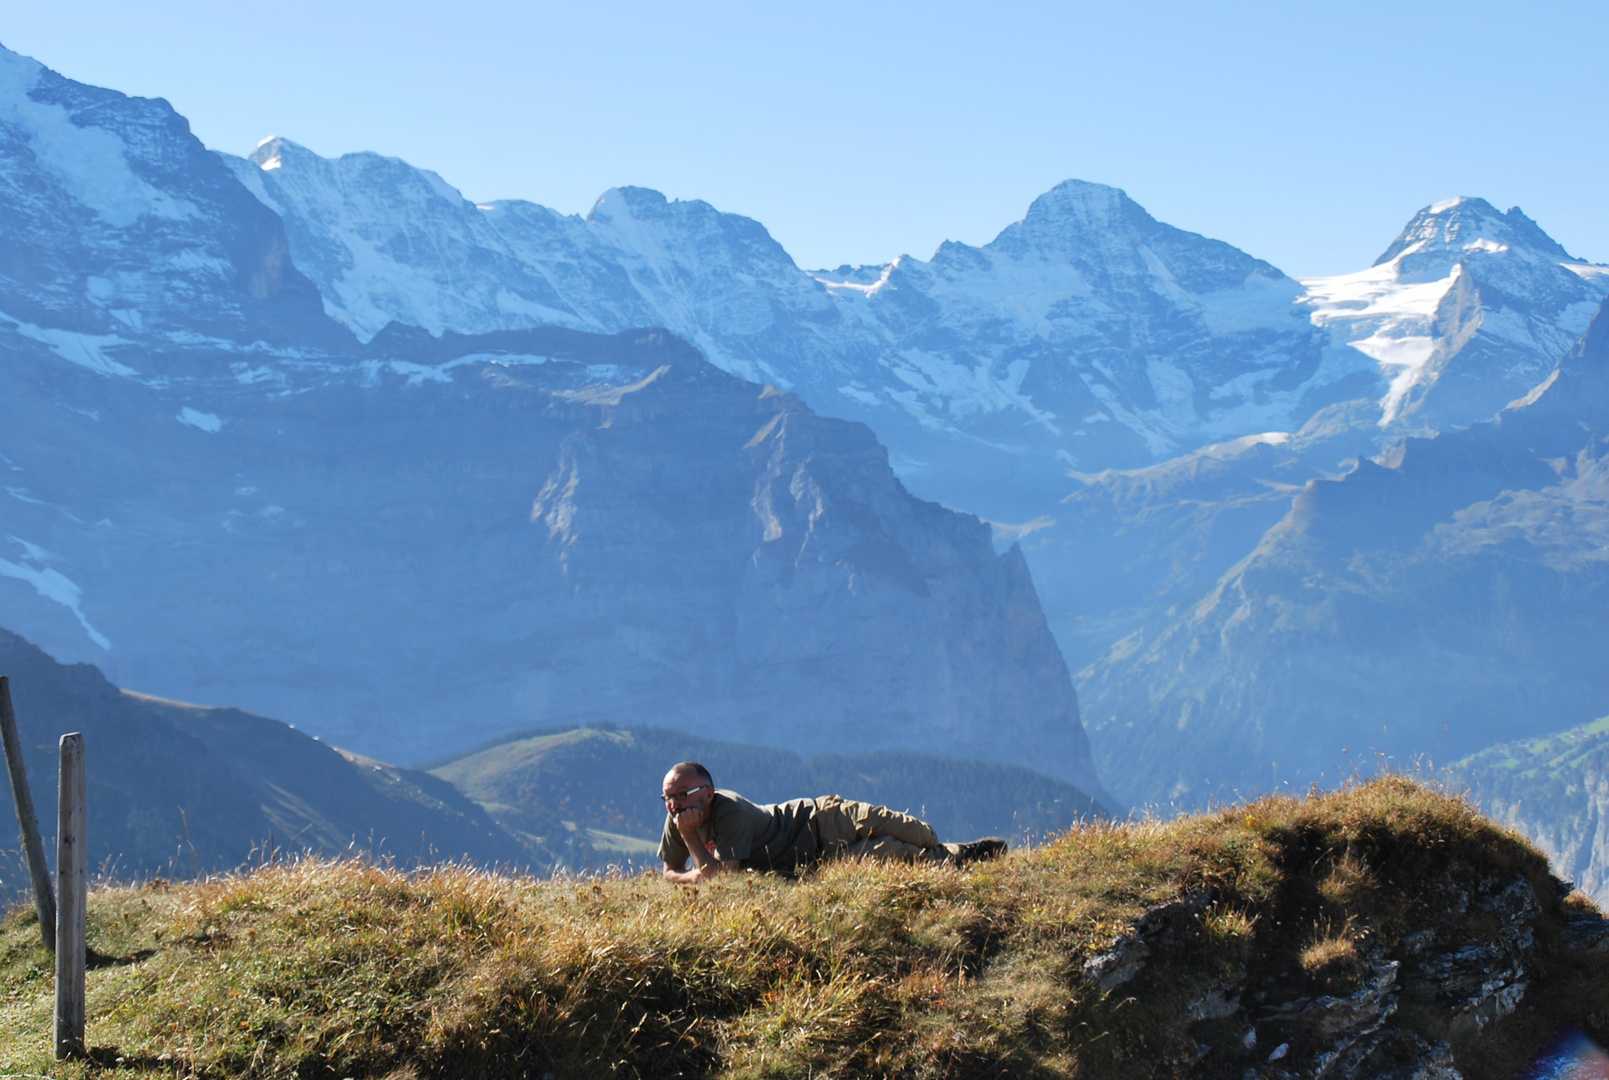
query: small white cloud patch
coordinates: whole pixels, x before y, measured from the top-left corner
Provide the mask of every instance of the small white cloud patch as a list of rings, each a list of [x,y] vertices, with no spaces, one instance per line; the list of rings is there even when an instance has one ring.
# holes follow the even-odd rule
[[[223,422],[217,415],[199,411],[187,406],[182,409],[177,418],[181,423],[198,428],[209,433],[215,433],[220,430]]]

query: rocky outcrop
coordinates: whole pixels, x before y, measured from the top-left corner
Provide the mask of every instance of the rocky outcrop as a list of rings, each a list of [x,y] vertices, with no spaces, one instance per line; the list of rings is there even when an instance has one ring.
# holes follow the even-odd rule
[[[1408,922],[1422,927],[1397,938],[1387,933],[1365,933],[1345,992],[1313,993],[1293,973],[1253,970],[1255,963],[1228,964],[1212,977],[1192,983],[1190,1004],[1171,1022],[1185,1049],[1174,1054],[1174,1075],[1236,1076],[1249,1080],[1455,1080],[1462,1075],[1454,1063],[1453,1048],[1514,1013],[1524,1003],[1546,955],[1539,934],[1557,935],[1558,905],[1569,886],[1559,886],[1555,895],[1540,899],[1529,876],[1476,875],[1473,889],[1464,884],[1471,866],[1451,866],[1441,887],[1404,901]],[[1206,889],[1146,910],[1121,938],[1083,963],[1082,979],[1104,995],[1144,994],[1151,957],[1189,948],[1218,897]],[[1560,936],[1566,948],[1581,951],[1603,948],[1609,940],[1609,921],[1593,910],[1577,909]]]

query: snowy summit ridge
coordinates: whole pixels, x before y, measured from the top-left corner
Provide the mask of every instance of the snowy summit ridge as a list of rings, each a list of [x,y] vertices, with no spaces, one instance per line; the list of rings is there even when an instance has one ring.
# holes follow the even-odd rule
[[[809,272],[801,270],[757,221],[639,188],[613,188],[583,220],[519,200],[473,205],[435,176],[378,155],[350,154],[332,161],[279,138],[259,148],[252,160],[226,159],[244,184],[285,220],[294,263],[318,283],[328,312],[367,340],[391,322],[465,334],[545,324],[600,331],[658,324],[695,343],[717,367],[798,391],[820,408],[872,422],[907,480],[925,493],[957,504],[999,488],[992,479],[1004,467],[1041,494],[1056,488],[1069,465],[1138,464],[1206,441],[1297,423],[1370,361],[1325,356],[1325,337],[1291,309],[1302,288],[1271,266],[1224,244],[1159,223],[1118,189],[1070,180],[1037,199],[1025,217],[983,248],[947,242],[927,261],[905,256],[879,267]]]
[[[284,218],[294,263],[318,283],[328,312],[366,340],[393,320],[438,334],[553,325],[600,332],[657,324],[696,344],[715,365],[795,391],[824,411],[865,420],[880,434],[904,480],[925,495],[1011,521],[1065,489],[1065,471],[1140,466],[1216,442],[1269,431],[1293,431],[1325,406],[1372,399],[1382,429],[1471,424],[1522,393],[1580,330],[1609,280],[1576,262],[1518,210],[1502,215],[1479,199],[1450,200],[1420,212],[1377,265],[1360,274],[1299,282],[1231,245],[1160,223],[1118,188],[1075,180],[1058,184],[985,246],[946,242],[927,260],[905,255],[880,265],[803,271],[757,221],[641,188],[612,188],[584,219],[516,200],[473,205],[435,175],[371,154],[326,159],[276,139],[247,161],[227,158],[244,183]]]
[[[1466,426],[1490,417],[1534,388],[1583,331],[1609,289],[1609,269],[1577,261],[1517,207],[1503,213],[1481,198],[1458,197],[1422,208],[1370,269],[1347,275],[1303,280],[1314,323],[1331,329],[1336,339],[1376,360],[1389,381],[1381,405],[1380,424],[1422,433]]]

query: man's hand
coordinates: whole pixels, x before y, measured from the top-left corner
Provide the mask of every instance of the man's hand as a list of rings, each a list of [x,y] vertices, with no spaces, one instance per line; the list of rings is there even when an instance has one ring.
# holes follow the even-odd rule
[[[703,826],[708,818],[708,809],[689,806],[673,814],[674,819],[678,832],[686,839],[696,839],[697,830]]]

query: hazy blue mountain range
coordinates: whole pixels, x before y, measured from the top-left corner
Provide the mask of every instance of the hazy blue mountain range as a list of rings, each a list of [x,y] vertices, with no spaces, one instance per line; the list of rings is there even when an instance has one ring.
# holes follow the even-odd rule
[[[7,617],[63,656],[96,658],[122,682],[189,699],[234,701],[290,717],[333,741],[393,760],[437,755],[537,721],[650,718],[713,734],[803,748],[916,746],[1037,765],[1097,791],[1069,676],[1041,615],[1020,553],[996,554],[982,522],[910,497],[889,472],[885,454],[863,426],[814,416],[793,397],[727,376],[666,335],[606,339],[562,330],[449,340],[390,338],[373,373],[355,353],[352,372],[290,394],[237,384],[173,392],[17,350],[3,411],[14,490],[8,506]]]
[[[882,267],[803,272],[758,222],[634,187],[607,191],[584,220],[521,201],[472,205],[436,175],[370,153],[325,160],[282,138],[263,143],[251,160],[227,159],[243,182],[285,219],[293,261],[319,285],[328,311],[366,339],[391,321],[460,333],[548,324],[608,332],[639,325],[663,325],[691,342],[723,369],[797,391],[818,410],[867,420],[893,449],[898,470],[923,493],[969,507],[991,498],[1014,508],[1045,492],[1068,463],[1136,464],[1211,436],[1288,425],[1336,395],[1331,383],[1353,379],[1342,396],[1368,391],[1374,366],[1360,355],[1325,368],[1322,346],[1327,337],[1292,305],[1304,290],[1272,267],[1225,245],[1157,223],[1119,191],[1071,181],[1037,200],[1026,218],[983,249],[948,243],[928,262],[905,257]],[[1001,471],[1013,474],[1002,494]]]
[[[676,761],[697,760],[710,769],[719,787],[736,790],[755,802],[770,803],[831,793],[886,805],[924,817],[947,840],[968,840],[992,834],[1028,841],[1110,812],[1097,798],[1069,784],[1016,765],[992,764],[899,750],[802,756],[791,751],[704,738],[664,728],[607,726],[525,733],[428,766],[434,775],[451,782],[515,835],[527,838],[535,848],[545,849],[576,836],[591,848],[591,866],[623,861],[652,866],[666,815],[657,795],[667,768]]]
[[[242,181],[285,220],[293,262],[317,284],[329,313],[366,339],[392,320],[440,331],[477,332],[542,324],[609,332],[637,325],[663,325],[693,343],[723,369],[797,391],[818,411],[864,419],[892,449],[896,469],[919,493],[1008,522],[1033,518],[1064,492],[1062,472],[1138,467],[1224,438],[1301,428],[1320,408],[1361,400],[1372,405],[1366,422],[1399,430],[1438,430],[1487,418],[1542,378],[1609,290],[1604,271],[1573,258],[1516,209],[1503,215],[1479,199],[1450,200],[1422,211],[1368,272],[1300,283],[1233,247],[1157,222],[1119,190],[1075,180],[1057,186],[983,248],[947,242],[927,261],[905,256],[879,266],[802,271],[756,221],[638,188],[611,189],[584,219],[515,200],[472,205],[437,175],[379,155],[358,153],[328,160],[277,137],[246,159],[225,158]]]
[[[534,723],[655,720],[701,733],[816,751],[900,746],[1030,764],[1099,794],[1071,683],[1019,552],[996,553],[982,521],[911,497],[865,426],[816,415],[795,396],[724,373],[663,330],[601,335],[553,327],[462,335],[394,325],[362,341],[324,314],[318,294],[288,261],[283,226],[165,105],[80,86],[6,53],[6,271],[0,278],[0,342],[8,386],[1,404],[0,619],[66,660],[93,660],[120,684],[182,700],[224,702],[287,718],[341,745],[393,761],[440,755]]]
[[[1583,331],[1609,285],[1606,269],[1574,260],[1517,209],[1502,214],[1480,199],[1453,199],[1421,211],[1369,271],[1303,282],[1309,291],[1300,303],[1334,338],[1376,358],[1389,385],[1385,395],[1329,404],[1288,429],[1252,432],[1152,465],[1126,469],[1072,470],[1062,497],[1023,529],[1003,531],[1022,540],[1052,625],[1072,667],[1080,669],[1138,627],[1177,616],[1174,606],[1195,602],[1284,515],[1292,495],[1310,479],[1339,477],[1358,460],[1392,450],[1405,435],[1455,430],[1489,417],[1536,386]]]
[[[407,863],[466,857],[483,864],[523,865],[546,860],[513,838],[444,780],[337,750],[277,721],[228,708],[204,708],[121,692],[91,665],[62,665],[15,634],[0,629],[0,672],[9,678],[33,800],[52,861],[59,736],[73,730],[84,733],[88,786],[90,864],[123,879],[153,874],[184,875],[234,868],[248,860],[309,850],[331,854],[353,849]],[[13,849],[0,865],[0,888],[9,891],[27,882],[27,871]],[[9,776],[0,779],[7,818],[12,817]],[[5,848],[14,848],[15,828],[7,828]]]
[[[1097,791],[1056,635],[1099,713],[1098,749],[1126,798],[1183,798],[1334,771],[1340,748],[1459,756],[1501,738],[1602,715],[1595,638],[1596,414],[1565,415],[1573,374],[1529,399],[1609,294],[1609,271],[1574,258],[1522,213],[1463,197],[1424,208],[1367,271],[1299,282],[1233,247],[1158,223],[1118,190],[1069,180],[984,247],[945,243],[931,259],[802,271],[755,221],[633,187],[608,191],[585,219],[515,201],[472,205],[437,176],[370,153],[325,160],[285,140],[268,140],[249,160],[207,153],[166,106],[74,84],[12,54],[1,54],[0,345],[14,374],[0,467],[10,471],[0,576],[7,616],[64,655],[97,659],[126,684],[324,722],[346,743],[404,759],[538,722],[666,722],[701,733],[821,750],[843,734],[1033,765]],[[911,499],[893,476],[919,494],[983,515],[1012,549],[996,559],[979,522]],[[1515,682],[1533,661],[1552,675],[1532,701]]]
[[[1542,380],[1609,292],[1609,271],[1574,258],[1517,208],[1502,213],[1480,198],[1454,198],[1420,210],[1367,271],[1299,281],[1232,247],[1157,222],[1118,190],[1071,180],[1036,200],[1024,218],[981,249],[947,242],[927,261],[905,256],[880,266],[803,271],[755,221],[630,187],[606,192],[585,219],[516,201],[472,205],[437,176],[370,153],[326,160],[280,138],[229,164],[285,220],[293,258],[317,283],[330,313],[367,335],[392,319],[431,328],[481,329],[541,322],[609,329],[651,320],[693,341],[717,365],[792,388],[819,411],[864,419],[891,449],[894,468],[916,492],[989,518],[1003,541],[1020,540],[1050,625],[1074,670],[1085,668],[1142,627],[1159,634],[1255,546],[1309,479],[1332,479],[1412,435],[1430,435],[1487,419]]]
[[[1332,779],[1378,749],[1404,762],[1420,753],[1444,763],[1498,742],[1540,734],[1600,715],[1609,699],[1609,669],[1603,645],[1609,629],[1609,490],[1604,467],[1604,439],[1609,436],[1609,313],[1601,310],[1583,337],[1536,390],[1491,421],[1431,438],[1410,438],[1390,457],[1363,461],[1341,479],[1309,481],[1282,516],[1203,596],[1175,605],[1170,616],[1127,636],[1080,676],[1085,715],[1115,791],[1130,799],[1196,802],[1210,794]]]

